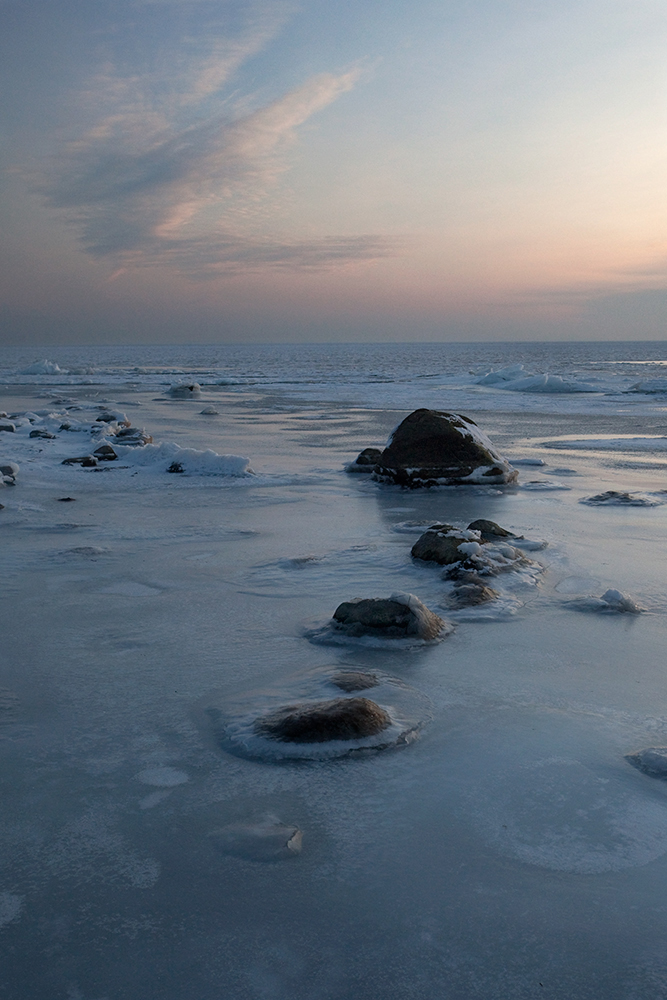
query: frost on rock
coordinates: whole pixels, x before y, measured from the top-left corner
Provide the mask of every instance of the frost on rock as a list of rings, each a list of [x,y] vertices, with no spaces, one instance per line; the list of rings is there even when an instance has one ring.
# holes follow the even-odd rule
[[[392,434],[377,463],[374,479],[412,488],[445,485],[478,484],[489,485],[515,482],[519,473],[496,452],[488,438],[470,418],[459,414],[428,409],[418,409],[403,420]]]

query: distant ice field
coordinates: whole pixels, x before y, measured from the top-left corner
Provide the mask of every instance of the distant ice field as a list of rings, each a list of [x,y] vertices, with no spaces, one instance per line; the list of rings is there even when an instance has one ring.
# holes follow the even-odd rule
[[[0,812],[0,979],[9,996],[162,1000],[440,1000],[591,1000],[636,1000],[661,996],[666,980],[667,783],[629,766],[624,755],[667,743],[667,493],[667,398],[658,387],[667,359],[659,344],[521,345],[484,344],[3,350],[0,360],[0,438],[0,465],[18,465],[14,483],[0,487],[0,743],[3,808]],[[405,490],[342,471],[363,447],[382,447],[401,417],[419,405],[463,412],[474,419],[520,472],[517,484]],[[462,610],[441,567],[409,556],[418,534],[436,521],[462,528],[482,517],[515,532],[522,560],[487,580],[499,597]],[[272,745],[255,724],[278,706],[352,695],[335,686],[340,674],[372,678],[360,694],[387,707],[394,729],[350,747]],[[385,597],[409,592],[455,627],[438,642],[315,641],[339,604],[357,597]],[[64,464],[106,446],[116,449],[116,461]],[[170,393],[171,386],[196,384],[199,392]],[[143,432],[148,444],[121,444]]]

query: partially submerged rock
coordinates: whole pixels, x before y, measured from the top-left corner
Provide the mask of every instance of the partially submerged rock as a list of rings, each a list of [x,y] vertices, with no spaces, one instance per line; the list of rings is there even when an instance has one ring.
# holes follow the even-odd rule
[[[354,461],[345,467],[345,471],[349,473],[373,473],[380,459],[382,454],[380,449],[370,447],[362,450]]]
[[[415,558],[447,567],[446,579],[462,579],[462,574],[471,572],[486,576],[494,576],[503,571],[534,565],[520,550],[504,542],[502,537],[495,536],[495,541],[485,541],[479,531],[468,529],[456,529],[450,525],[437,523],[429,528],[417,541],[412,548],[411,554]]]
[[[375,735],[390,726],[392,720],[386,710],[367,698],[342,698],[325,701],[284,706],[256,720],[254,729],[259,735],[284,742],[315,743],[337,740],[356,740]]]
[[[646,774],[654,777],[667,778],[667,747],[650,747],[632,754],[625,755],[625,759],[633,766],[637,768]]]
[[[286,824],[274,816],[268,816],[256,823],[234,823],[213,831],[209,835],[216,848],[226,854],[258,861],[273,861],[296,856],[301,852],[303,835],[298,826]]]
[[[497,599],[500,595],[499,592],[487,586],[479,579],[473,582],[463,582],[459,583],[454,587],[450,596],[450,602],[452,606],[457,608],[472,607],[484,604]]]
[[[405,418],[392,434],[377,463],[375,479],[413,488],[417,487],[474,483],[489,484],[510,483],[517,479],[518,474],[507,461],[498,454],[487,437],[472,419],[459,414],[428,409],[418,409]]]
[[[435,523],[422,534],[412,547],[411,554],[416,559],[435,562],[441,565],[448,565],[460,562],[466,558],[465,552],[460,550],[461,545],[471,542],[479,543],[481,539],[480,533],[473,530],[456,529],[452,525],[441,523]]]
[[[580,499],[581,503],[593,506],[657,506],[663,504],[665,499],[659,499],[653,496],[640,493],[634,493],[610,490],[602,493]]]
[[[444,620],[429,610],[415,595],[398,593],[391,595],[390,599],[374,598],[364,599],[358,598],[338,606],[333,616],[334,627],[350,636],[378,635],[387,638],[418,637],[427,641],[437,638],[445,625]]]
[[[377,686],[379,682],[376,675],[358,671],[342,671],[332,676],[331,682],[341,690],[347,693],[351,693],[371,688]]]

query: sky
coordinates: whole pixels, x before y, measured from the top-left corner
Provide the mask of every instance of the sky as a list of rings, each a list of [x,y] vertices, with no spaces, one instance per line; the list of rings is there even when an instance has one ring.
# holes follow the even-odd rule
[[[0,0],[0,344],[159,343],[663,339],[667,331],[667,13],[663,0],[302,0]]]

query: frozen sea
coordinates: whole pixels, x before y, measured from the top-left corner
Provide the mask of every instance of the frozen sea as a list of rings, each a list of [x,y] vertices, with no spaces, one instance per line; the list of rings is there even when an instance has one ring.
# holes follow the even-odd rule
[[[17,463],[16,483],[0,487],[0,781],[0,995],[17,1000],[661,1000],[667,996],[667,783],[631,767],[623,755],[667,743],[667,346],[656,343],[344,345],[2,349],[0,363],[0,464]],[[407,491],[342,471],[363,447],[382,445],[406,413],[423,406],[464,413],[474,419],[520,472],[518,484]],[[330,678],[342,669],[376,674],[375,696],[416,736],[393,748],[287,759],[242,738],[254,718],[276,705],[337,695]],[[439,567],[413,562],[409,550],[423,528],[437,520],[463,527],[476,518],[490,518],[529,540],[529,568],[493,578],[501,598],[472,612],[452,611]],[[313,642],[340,602],[410,591],[456,627],[441,643]],[[61,463],[90,453],[123,418],[153,437],[151,445],[118,447],[119,460],[89,467]],[[646,610],[618,614],[594,601],[612,588]],[[197,381],[200,394],[170,393],[170,386]]]

